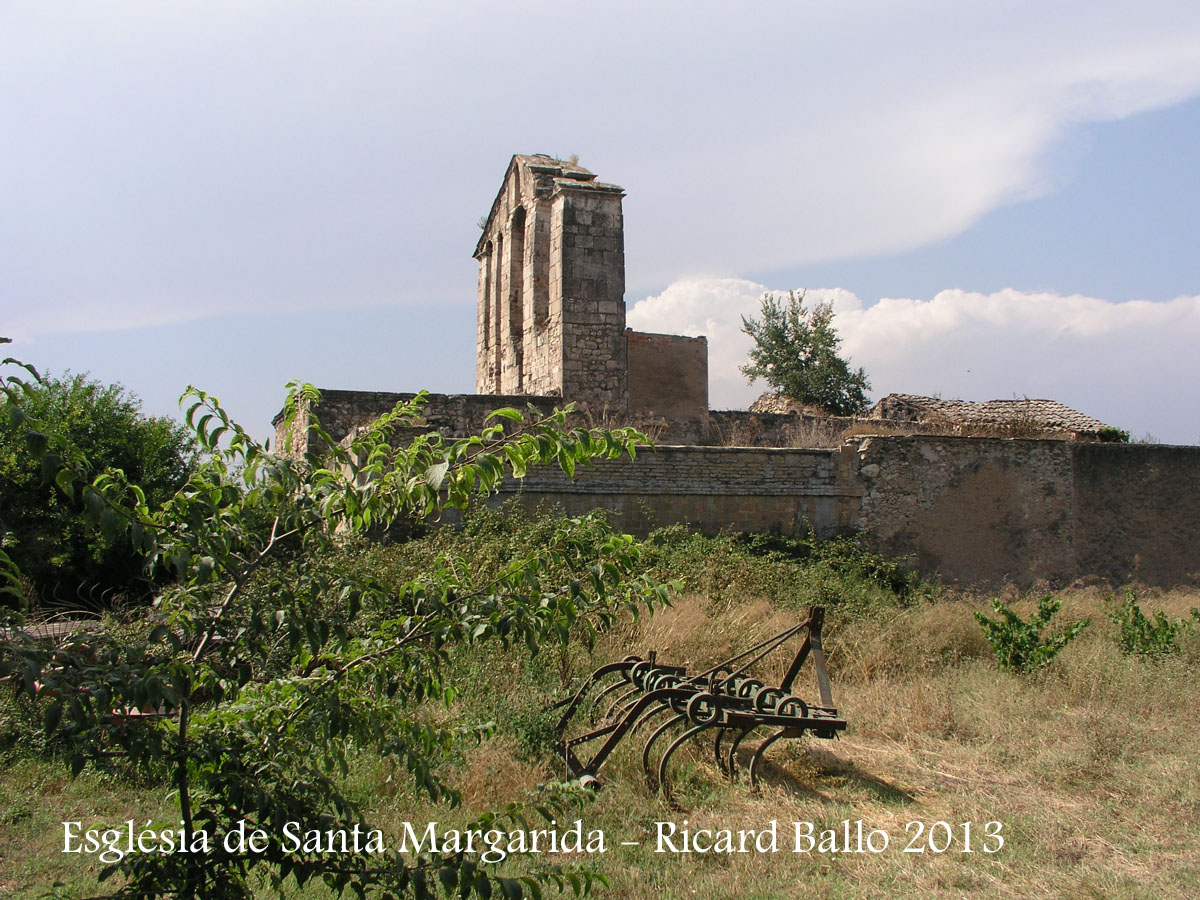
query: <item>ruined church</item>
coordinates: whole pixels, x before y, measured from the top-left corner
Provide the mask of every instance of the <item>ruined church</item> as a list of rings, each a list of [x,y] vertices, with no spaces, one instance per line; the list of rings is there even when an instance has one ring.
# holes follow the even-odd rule
[[[476,386],[478,394],[524,394],[560,397],[612,418],[660,417],[669,421],[702,419],[708,410],[707,339],[636,332],[626,328],[622,187],[598,181],[593,173],[581,166],[539,154],[513,156],[473,254],[479,263]]]
[[[704,446],[735,445],[764,447],[835,446],[849,427],[861,428],[865,421],[824,416],[768,394],[748,410],[710,411],[708,400],[708,351],[707,338],[636,332],[626,327],[623,190],[573,162],[539,154],[512,156],[473,253],[478,265],[475,395],[431,394],[420,425],[448,436],[475,434],[492,408],[530,404],[544,411],[573,402],[583,424],[638,426],[662,443]],[[897,394],[883,398],[865,419],[941,433],[1004,434],[1005,422],[1020,422],[1021,433],[1089,440],[1103,432],[1104,424],[1051,401],[955,403]],[[337,441],[413,395],[404,393],[322,390],[321,422]],[[292,437],[294,447],[306,447],[307,433],[302,427]],[[287,438],[276,419],[277,441]]]
[[[547,503],[573,515],[603,506],[634,534],[676,521],[701,530],[810,531],[820,536],[856,531],[872,547],[950,582],[984,584],[1063,582],[1086,574],[1165,585],[1194,580],[1200,551],[1200,448],[1102,443],[1104,424],[1049,400],[966,402],[894,394],[882,399],[864,420],[838,419],[767,402],[745,410],[709,410],[706,339],[638,332],[625,328],[622,190],[576,164],[541,155],[513,156],[473,252],[479,266],[475,394],[431,394],[412,430],[456,437],[477,433],[491,410],[530,405],[545,413],[573,401],[580,409],[577,425],[640,425],[656,440],[656,452],[577,471],[573,479],[550,466],[504,482],[497,501],[512,499],[533,510]],[[318,416],[334,441],[344,441],[413,393],[322,390]],[[303,406],[290,424],[276,416],[276,444],[302,455],[309,447],[309,409]]]

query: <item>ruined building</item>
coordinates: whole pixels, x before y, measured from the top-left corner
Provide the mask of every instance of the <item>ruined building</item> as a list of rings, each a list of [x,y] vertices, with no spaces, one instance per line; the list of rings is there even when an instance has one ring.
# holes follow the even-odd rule
[[[626,328],[622,187],[597,181],[588,169],[544,155],[515,155],[510,162],[473,255],[479,261],[476,384],[478,394],[524,394],[561,397],[614,419],[660,417],[667,421],[702,420],[708,413],[707,339],[634,332]]]
[[[866,420],[833,419],[777,403],[746,411],[708,410],[706,339],[638,333],[625,328],[622,190],[574,164],[535,154],[512,157],[474,252],[479,264],[476,395],[431,395],[414,430],[460,436],[477,433],[488,413],[499,407],[532,405],[545,412],[573,401],[583,409],[581,424],[646,424],[658,450],[574,473],[543,468],[504,482],[500,493],[533,509],[547,502],[573,515],[604,506],[625,530],[640,532],[677,521],[704,530],[859,532],[870,545],[952,582],[984,584],[1066,582],[1085,574],[1160,584],[1194,583],[1200,576],[1200,448],[1100,443],[1105,425],[1058,404],[1036,400],[970,404],[904,395],[885,396]],[[343,440],[412,393],[323,390],[319,418],[333,440]],[[276,442],[302,454],[309,444],[308,409],[302,409],[286,434],[282,417],[276,418]]]
[[[589,169],[544,155],[515,155],[510,162],[473,254],[479,263],[476,351],[476,395],[430,394],[421,425],[454,437],[478,432],[487,414],[498,407],[532,405],[545,411],[574,402],[583,424],[644,425],[658,438],[680,443],[702,443],[712,430],[708,407],[707,338],[633,332],[625,327],[623,188],[598,181]],[[321,424],[338,441],[413,394],[322,389]],[[301,453],[308,441],[306,418],[293,422],[292,446]],[[283,446],[282,417],[275,418],[277,444]]]
[[[576,164],[540,154],[512,156],[473,253],[478,265],[475,395],[431,395],[421,425],[452,437],[475,433],[493,408],[531,404],[545,411],[574,402],[585,425],[638,425],[662,444],[780,447],[837,445],[848,428],[905,426],[915,431],[964,434],[962,409],[980,407],[971,420],[972,434],[1096,438],[1103,424],[1050,401],[1001,402],[969,404],[898,395],[883,398],[865,421],[838,418],[761,401],[749,410],[717,411],[708,408],[708,350],[706,338],[636,332],[626,328],[623,188],[597,180],[595,174]],[[330,435],[338,440],[413,395],[400,393],[323,390],[321,419]],[[293,440],[305,441],[305,428],[299,424]]]

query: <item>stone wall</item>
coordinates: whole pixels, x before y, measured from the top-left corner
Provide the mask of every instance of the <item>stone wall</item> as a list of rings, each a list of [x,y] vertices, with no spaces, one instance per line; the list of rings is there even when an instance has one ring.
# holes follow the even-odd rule
[[[834,448],[842,442],[842,432],[855,420],[736,411],[702,411],[697,393],[689,401],[686,384],[680,384],[676,400],[662,413],[649,402],[628,411],[586,410],[574,415],[572,426],[618,427],[630,425],[646,432],[656,443],[722,447],[772,448],[809,447]],[[521,394],[449,394],[429,393],[419,425],[437,430],[446,436],[462,437],[479,432],[488,413],[507,405],[524,410],[529,403],[546,413],[567,403],[562,397]],[[335,390],[323,390],[319,418],[328,434],[336,441],[393,409],[397,402],[413,400],[415,393]],[[277,446],[283,446],[285,436],[280,413],[274,419]],[[686,344],[683,351],[692,355],[691,363],[697,366],[695,344]],[[293,425],[293,442],[306,426],[302,419]],[[661,336],[626,332],[641,337],[657,338]],[[639,377],[650,378],[648,366]],[[673,342],[678,336],[664,335]],[[299,444],[294,445],[300,453],[304,448]],[[682,338],[689,342],[703,339]]]
[[[636,458],[579,469],[573,481],[555,470],[536,470],[521,482],[506,482],[501,497],[518,497],[528,508],[551,503],[574,515],[601,506],[619,514],[619,526],[635,533],[678,521],[702,530],[793,531],[812,527],[820,536],[859,530],[870,544],[954,585],[1063,584],[1084,576],[1161,585],[1200,583],[1200,448],[936,436],[871,436],[850,438],[833,449],[818,450],[715,446],[661,446],[640,452]],[[477,431],[487,413],[501,406],[533,406],[545,414],[562,403],[559,397],[434,394],[412,433],[433,429],[451,437]],[[335,440],[414,394],[325,391],[319,410],[321,419]],[[770,414],[742,414],[725,422],[772,430]],[[291,429],[294,436],[304,433],[305,411]],[[276,418],[278,444],[286,438],[281,420]]]
[[[682,523],[706,532],[725,530],[794,532],[811,528],[824,537],[849,529],[858,506],[858,487],[845,482],[839,451],[663,446],[639,452],[635,460],[610,461],[593,467],[577,469],[573,481],[555,469],[536,469],[521,481],[507,480],[500,498],[516,497],[529,510],[548,503],[575,515],[601,506],[616,513],[618,527],[640,535],[657,526]]]
[[[489,412],[505,407],[513,407],[524,411],[530,405],[544,415],[563,405],[563,398],[522,395],[472,395],[427,393],[420,415],[413,423],[413,430],[421,432],[437,431],[448,438],[477,434]],[[411,393],[323,390],[316,412],[321,425],[334,441],[340,441],[355,429],[369,424],[380,416],[393,410],[397,403],[412,401],[418,395]],[[283,447],[290,437],[293,454],[301,455],[308,449],[306,432],[308,428],[310,411],[306,405],[296,417],[289,429],[285,429],[282,412],[273,419],[276,447]]]
[[[508,483],[504,492],[531,508],[548,502],[574,514],[599,506],[619,513],[619,526],[636,533],[677,521],[710,533],[724,529],[794,531],[811,527],[821,536],[860,531],[868,544],[950,584],[991,588],[1006,584],[1055,586],[1093,575],[1118,583],[1134,580],[1157,586],[1200,583],[1200,448],[920,436],[872,436],[852,439],[833,451],[702,447],[661,447],[634,460],[578,471],[574,482],[557,473],[536,473],[522,484]]]
[[[926,572],[939,574],[950,583],[995,585],[1006,581],[1024,586],[1040,581],[1057,584],[1092,575],[1119,583],[1132,580],[1160,586],[1200,582],[1200,447],[1185,447],[917,436],[913,437],[870,437],[848,444],[845,452],[854,454],[846,473],[863,487],[862,503],[854,524],[883,552],[905,556]]]
[[[625,341],[624,264],[623,224],[620,188],[590,183],[560,183],[554,197],[551,224],[550,308],[561,309],[563,350],[561,395],[594,410],[624,411],[627,401],[627,374]]]
[[[1138,580],[1153,582],[1200,581],[1200,542],[1196,539],[1200,523],[1200,447],[1092,444],[1072,446],[1075,508],[1074,534],[1077,569],[1119,581]]]
[[[1059,441],[920,437],[867,437],[846,448],[856,457],[856,479],[863,487],[862,503],[854,527],[869,533],[873,544],[888,555],[907,557],[923,571],[940,573],[946,581],[995,583],[1010,579],[1025,583],[1038,579],[1061,580],[1074,574],[1072,445]]]

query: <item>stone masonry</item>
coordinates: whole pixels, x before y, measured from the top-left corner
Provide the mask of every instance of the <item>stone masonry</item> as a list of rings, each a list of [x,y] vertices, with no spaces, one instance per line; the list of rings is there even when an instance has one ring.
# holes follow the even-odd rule
[[[771,406],[748,412],[708,410],[706,339],[632,332],[625,327],[622,191],[579,166],[543,155],[513,156],[473,254],[479,263],[476,395],[429,394],[418,416],[395,435],[397,442],[434,430],[450,438],[477,433],[491,411],[508,405],[545,414],[572,401],[579,406],[573,425],[648,425],[659,447],[628,459],[576,470],[573,480],[550,468],[505,481],[500,494],[533,509],[547,503],[573,514],[602,506],[616,514],[619,526],[635,532],[678,521],[703,530],[811,530],[822,536],[857,530],[870,545],[957,584],[1060,583],[1086,575],[1164,585],[1200,582],[1200,449],[1080,442],[1103,437],[1101,424],[1047,400],[972,405],[896,394],[880,402],[875,423],[822,416]],[[325,390],[317,409],[303,406],[291,424],[276,416],[276,444],[298,455],[313,449],[312,418],[317,415],[332,440],[341,442],[412,394]],[[955,436],[981,423],[991,426],[992,437]]]
[[[474,253],[479,265],[476,385],[479,394],[557,395],[597,410],[625,411],[628,401],[626,370],[622,188],[601,182],[587,169],[543,155],[513,156]]]

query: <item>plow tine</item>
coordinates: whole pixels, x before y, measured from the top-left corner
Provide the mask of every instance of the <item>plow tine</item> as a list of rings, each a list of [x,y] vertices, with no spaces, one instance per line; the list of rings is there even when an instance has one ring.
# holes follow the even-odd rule
[[[717,765],[723,774],[729,777],[733,777],[721,750],[721,746],[726,729],[721,727],[717,732],[714,741],[714,753]]]
[[[596,696],[592,702],[589,714],[589,720],[593,722],[597,721],[596,713],[599,708],[599,704],[604,698],[629,683],[623,679],[618,680],[607,686],[601,691]]]
[[[727,768],[730,779],[735,781],[737,776],[736,757],[737,750],[742,741],[754,730],[758,727],[755,723],[746,728],[741,729],[738,734],[732,742],[728,752],[728,763]]]
[[[790,730],[785,728],[765,739],[758,747],[755,751],[750,764],[750,781],[752,788],[758,788],[758,770],[765,752],[768,747],[786,734]]]
[[[670,705],[664,702],[657,706],[652,708],[641,714],[639,718],[634,723],[629,732],[631,735],[635,733],[650,720],[665,711],[671,709]]]
[[[558,727],[560,734],[566,727],[578,707],[592,686],[609,674],[628,670],[637,661],[641,660],[636,657],[628,657],[624,661],[603,666],[586,679],[574,695],[556,703],[551,709],[566,708],[560,719]]]
[[[655,774],[651,771],[650,758],[653,744],[659,737],[676,724],[686,719],[685,715],[677,713],[674,717],[661,724],[648,738],[643,750],[642,763],[648,784],[652,790],[656,788]]]
[[[684,743],[698,735],[706,729],[712,727],[713,723],[709,722],[696,725],[684,731],[668,748],[660,761],[658,768],[658,779],[663,791],[664,796],[670,803],[672,800],[672,794],[669,781],[667,777],[667,769],[670,758]]]
[[[635,686],[615,700],[609,707],[603,715],[602,719],[606,720],[612,717],[612,716],[617,709],[621,709],[627,712],[628,708],[622,705],[625,701],[640,693],[641,689]]]

